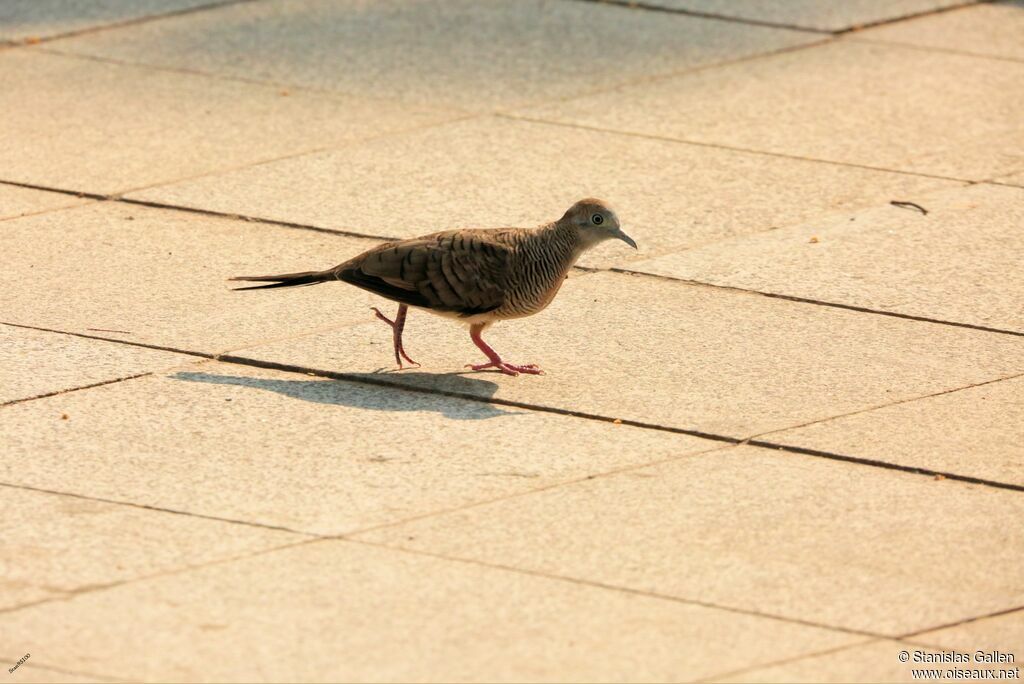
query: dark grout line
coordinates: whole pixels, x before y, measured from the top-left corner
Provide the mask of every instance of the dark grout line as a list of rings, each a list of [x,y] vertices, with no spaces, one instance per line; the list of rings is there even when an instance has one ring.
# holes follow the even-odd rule
[[[691,429],[663,425],[628,419],[621,419],[585,412],[494,397],[482,397],[468,393],[416,386],[360,374],[352,374],[257,359],[228,353],[218,354],[186,350],[118,339],[0,321],[2,325],[69,335],[179,353],[220,362],[338,380],[439,396],[444,396],[482,403],[541,412],[691,436],[707,440],[735,445],[745,444],[756,447],[892,470],[911,474],[935,477],[961,482],[1017,491],[1024,491],[1024,486],[949,472],[892,463],[885,461],[841,454],[752,438],[743,438]],[[881,409],[887,404],[872,409]],[[929,398],[925,396],[914,400]]]
[[[225,523],[235,524],[300,535],[314,539],[320,539],[324,536],[282,526],[230,518],[151,505],[57,490],[53,490],[34,486],[0,481],[0,487],[24,490],[47,494],[70,497],[78,499],[134,508],[145,510],[198,518]]]
[[[768,449],[850,463],[918,475],[922,475],[970,484],[982,485],[995,488],[1024,492],[1024,485],[997,481],[922,467],[908,466],[869,458],[852,456],[821,450],[808,448],[756,439],[751,439],[743,442],[748,445]]]
[[[834,37],[843,36],[879,26],[911,20],[935,14],[939,14],[979,4],[979,0],[970,0],[951,6],[928,9],[892,18],[885,18],[834,30],[771,21],[732,15],[727,15],[684,8],[667,7],[636,0],[577,0],[592,4],[612,6],[635,10],[672,14],[768,28],[781,29]]]
[[[576,0],[590,4],[605,5],[629,9],[679,15],[761,27],[766,28],[783,29],[821,35],[834,35],[834,32],[826,29],[819,29],[757,19],[719,14],[690,9],[667,7],[634,0]]]
[[[846,36],[859,31],[921,18],[927,16],[941,14],[970,7],[979,4],[987,4],[991,0],[967,0],[958,4],[942,7],[927,9],[890,19],[882,19],[850,27],[833,32],[833,35],[840,36]]]
[[[400,239],[396,237],[383,236],[338,229],[326,228],[319,226],[239,214],[138,199],[127,198],[117,194],[107,195],[101,194],[6,180],[0,180],[0,185],[5,185],[103,201],[115,202],[130,205],[184,212],[207,216],[250,222],[348,237],[386,241]]]
[[[775,152],[711,142],[699,141],[635,131],[605,128],[579,123],[539,118],[505,112],[497,112],[494,116],[538,124],[573,128],[602,133],[647,139],[684,145],[688,145],[807,162],[852,168],[924,178],[948,181],[972,185],[981,182],[975,180],[881,167],[862,164],[809,157],[780,152]],[[685,76],[690,72],[684,72],[678,76]],[[633,85],[627,83],[626,87]]]
[[[1024,611],[1024,604],[1006,609],[1002,609],[997,611],[952,622],[937,626],[930,627],[901,635],[897,638],[902,639],[908,639],[916,637],[932,632],[959,626],[968,624],[982,620],[1003,616],[1020,611]]]
[[[397,545],[345,537],[343,541],[367,546],[412,554],[421,556],[519,574],[624,593],[737,614],[801,625],[815,628],[873,638],[891,638],[881,634],[834,625],[825,624],[803,619],[694,599],[597,581],[508,565],[459,556],[455,556]]]
[[[37,45],[64,39],[153,22],[154,21],[207,11],[235,5],[261,1],[259,0],[215,0],[202,5],[193,6],[156,14],[142,16],[100,25],[86,27],[51,36],[33,37],[6,41],[0,45],[11,47]]]
[[[141,373],[98,382],[86,385],[63,389],[37,395],[7,401],[0,403],[0,407],[15,405],[21,403],[37,400],[79,391],[122,382],[148,376],[154,374],[151,372]]]
[[[758,295],[768,298],[839,309],[928,323],[1024,338],[1024,332],[993,327],[888,311],[853,305],[763,291],[734,286],[722,285],[697,280],[681,278],[654,273],[633,270],[625,268],[614,267],[606,270],[612,272],[646,277],[723,290]]]

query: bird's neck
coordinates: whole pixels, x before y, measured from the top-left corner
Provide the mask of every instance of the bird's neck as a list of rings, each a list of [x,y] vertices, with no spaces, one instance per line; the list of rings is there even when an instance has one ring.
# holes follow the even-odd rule
[[[570,268],[583,253],[592,246],[585,243],[581,238],[579,231],[573,226],[556,222],[539,227],[535,232],[536,238],[545,244],[550,251],[566,264],[566,269]]]

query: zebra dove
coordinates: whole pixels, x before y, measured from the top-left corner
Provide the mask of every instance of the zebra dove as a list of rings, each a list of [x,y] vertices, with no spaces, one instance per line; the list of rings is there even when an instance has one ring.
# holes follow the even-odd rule
[[[601,200],[589,198],[575,203],[559,220],[535,228],[475,229],[448,230],[416,238],[385,243],[328,270],[266,276],[240,276],[230,280],[271,283],[235,289],[248,290],[308,285],[337,280],[346,282],[399,303],[394,321],[373,307],[377,317],[392,327],[395,360],[401,370],[403,359],[418,366],[406,353],[401,339],[409,306],[468,323],[472,341],[487,357],[488,363],[466,365],[474,370],[494,369],[514,377],[520,373],[537,374],[542,372],[536,364],[517,365],[505,362],[482,338],[482,333],[496,321],[519,318],[540,312],[553,300],[571,268],[583,252],[607,239],[619,239],[636,249],[636,242],[622,231],[616,214]]]

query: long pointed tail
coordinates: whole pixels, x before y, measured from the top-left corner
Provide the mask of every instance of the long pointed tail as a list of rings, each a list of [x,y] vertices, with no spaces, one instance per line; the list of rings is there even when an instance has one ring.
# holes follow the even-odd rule
[[[327,281],[336,280],[332,270],[325,271],[313,271],[287,274],[260,276],[242,276],[230,278],[231,281],[266,282],[270,284],[233,288],[236,291],[312,285]]]

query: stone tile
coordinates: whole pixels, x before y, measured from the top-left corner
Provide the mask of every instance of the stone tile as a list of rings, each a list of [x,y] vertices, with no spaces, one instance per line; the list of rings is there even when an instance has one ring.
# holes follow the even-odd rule
[[[190,359],[184,355],[47,332],[14,327],[0,324],[0,404],[134,375],[172,367]]]
[[[928,214],[887,204],[862,211],[822,218],[796,226],[725,241],[635,264],[630,269],[661,275],[975,325],[1024,332],[1024,279],[1007,276],[1019,272],[1024,259],[1024,190],[991,185],[979,185],[930,194],[893,197],[926,207]]]
[[[108,202],[5,222],[0,233],[0,252],[6,255],[9,266],[0,272],[0,287],[20,295],[4,303],[4,321],[211,353],[262,340],[270,340],[374,318],[368,307],[380,299],[353,288],[329,286],[267,292],[233,292],[226,278],[237,275],[290,272],[330,267],[371,246],[375,241],[181,212]]]
[[[254,369],[234,364],[203,363],[163,375],[2,409],[0,421],[6,457],[0,462],[0,481],[72,491],[93,496],[325,534],[339,534],[528,491],[603,472],[723,447],[722,443],[667,433],[410,391]],[[450,386],[485,394],[497,388],[489,379],[455,376]]]
[[[1019,377],[906,403],[890,406],[772,434],[766,439],[787,444],[992,480],[1024,486],[1024,446],[1021,439],[1021,427],[1024,423],[1024,378]]]
[[[16,677],[19,684],[31,683],[48,684],[66,683],[71,684],[98,682],[115,681],[104,677],[79,675],[51,669],[46,667],[32,664],[30,660],[21,665],[14,673],[10,673],[12,677]],[[4,665],[4,669],[11,667],[17,662],[19,658],[9,659],[10,665]]]
[[[996,182],[1007,185],[1024,187],[1024,173],[1017,174],[1013,174],[1005,177],[999,178]]]
[[[173,72],[60,55],[33,49],[0,51],[0,98],[5,114],[0,136],[0,179],[96,193],[115,193],[139,187],[237,167],[308,150],[321,149],[449,118],[455,114],[357,99]]]
[[[0,220],[12,218],[78,205],[89,201],[58,193],[46,192],[14,186],[0,184]]]
[[[99,670],[134,679],[166,681],[687,681],[716,672],[724,662],[739,666],[841,645],[857,637],[837,632],[572,583],[337,541],[326,541],[77,597],[65,603],[26,609],[0,619],[0,640],[31,639],[39,653],[46,652],[54,666]]]
[[[823,653],[759,668],[748,669],[729,676],[709,680],[715,682],[753,683],[758,682],[806,682],[810,683],[827,682],[845,683],[850,682],[913,682],[912,670],[916,667],[931,667],[900,662],[898,654],[902,651],[914,652],[915,646],[893,640],[876,640],[870,642],[828,651]]]
[[[368,533],[358,538],[437,554],[656,593],[711,604],[893,636],[1021,605],[1024,594],[1017,560],[1024,549],[1024,531],[1019,526],[993,524],[994,520],[1017,520],[1024,514],[1024,499],[1016,492],[751,447],[737,447],[647,468],[599,478]]]
[[[1015,655],[1015,664],[1019,665],[1022,659],[1022,646],[1024,646],[1024,610],[1019,609],[1009,613],[965,623],[950,627],[924,633],[913,637],[914,641],[932,645],[961,653],[969,653],[973,660],[975,653],[980,650],[987,654],[996,651]],[[998,663],[984,666],[999,667]]]
[[[882,26],[856,34],[858,39],[897,43],[928,48],[953,50],[976,54],[1024,61],[1024,41],[1020,40],[1024,32],[1024,1],[1017,0],[1008,2],[985,3],[955,11],[923,17],[911,21]]]
[[[1024,169],[1024,120],[1016,114],[1024,107],[1024,64],[899,46],[840,40],[825,45],[701,71],[520,111],[533,117],[817,159],[972,180],[984,180]]]
[[[723,291],[643,276],[608,273],[573,277],[543,314],[494,326],[484,338],[513,363],[537,363],[549,374],[511,378],[494,373],[468,376],[451,375],[468,363],[485,361],[464,330],[447,320],[417,312],[410,316],[405,335],[406,349],[426,372],[388,374],[396,382],[668,426],[742,437],[1002,377],[1024,370],[1024,346],[1019,338],[765,298],[755,294]],[[241,350],[242,356],[339,372],[357,373],[392,367],[389,330],[378,322],[347,328],[343,345],[337,344],[337,333],[321,334]],[[498,386],[481,392],[476,385],[464,386],[462,377],[485,378]]]
[[[419,3],[353,0],[325,3],[314,0],[279,0],[238,4],[227,8],[61,42],[60,49],[147,64],[193,69],[205,72],[431,104],[439,103],[474,110],[567,97],[600,88],[811,42],[819,37],[800,32],[580,3],[525,0],[513,3],[481,3],[470,0],[435,0]]]
[[[164,15],[210,4],[209,0],[6,0],[0,6],[0,40],[30,40],[34,38],[45,38],[150,17]]]
[[[582,262],[592,266],[613,264],[807,220],[828,212],[870,206],[895,197],[956,184],[941,180],[730,151],[496,117],[458,122],[319,154],[315,154],[143,191],[130,196],[168,203],[348,229],[362,233],[409,237],[460,226],[498,227],[513,225],[530,226],[557,219],[572,203],[585,196],[601,197],[615,204],[628,232],[640,243],[639,253],[620,244],[602,246]]]
[[[646,3],[670,9],[695,11],[721,16],[830,32],[841,31],[879,22],[894,21],[917,14],[965,4],[965,0],[847,0],[843,2],[831,3],[813,0],[690,0],[652,0]]]
[[[282,546],[305,538],[298,535],[90,500],[74,497],[0,486],[0,506],[5,522],[4,543],[0,555],[0,610],[49,599],[66,599],[76,594],[99,587]],[[56,663],[29,634],[8,633],[1,641],[7,648],[15,644],[31,653],[46,654],[51,665]]]

